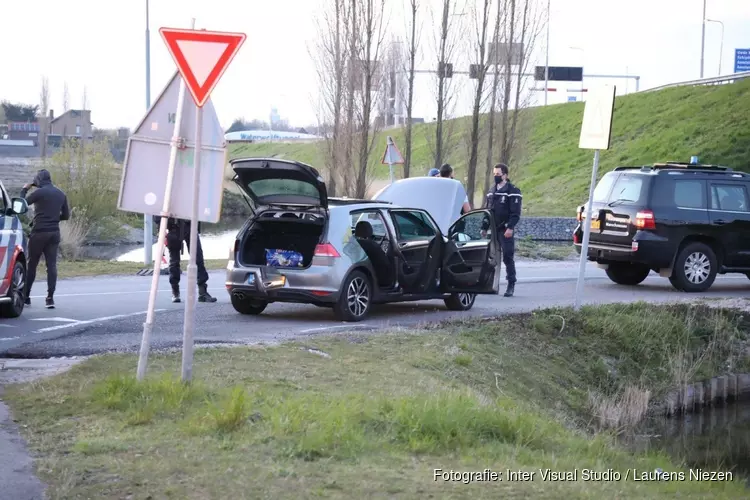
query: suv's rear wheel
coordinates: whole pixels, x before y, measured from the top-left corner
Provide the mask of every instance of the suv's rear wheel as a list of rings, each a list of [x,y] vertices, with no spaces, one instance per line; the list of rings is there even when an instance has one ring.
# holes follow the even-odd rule
[[[258,315],[262,313],[268,305],[268,303],[264,301],[242,296],[232,293],[231,296],[231,303],[235,310],[241,314],[248,315]]]
[[[25,303],[25,291],[26,271],[22,263],[17,261],[14,266],[10,286],[7,297],[11,299],[11,302],[0,304],[0,317],[9,318],[16,318],[22,315]]]
[[[672,274],[669,279],[671,283],[676,289],[687,292],[701,292],[707,290],[713,283],[716,277],[718,269],[718,263],[715,253],[709,245],[698,242],[688,244],[681,250],[676,259]]]
[[[455,293],[444,299],[444,303],[449,310],[456,311],[466,311],[470,310],[473,306],[476,298],[476,294],[464,293]]]
[[[610,280],[617,284],[633,286],[639,284],[644,281],[650,272],[650,268],[641,264],[620,262],[609,264],[606,270],[606,273]]]
[[[372,299],[372,286],[370,281],[366,275],[360,271],[354,271],[346,278],[341,289],[341,293],[337,302],[333,307],[333,311],[336,318],[343,321],[354,322],[360,321],[366,317],[370,310]]]

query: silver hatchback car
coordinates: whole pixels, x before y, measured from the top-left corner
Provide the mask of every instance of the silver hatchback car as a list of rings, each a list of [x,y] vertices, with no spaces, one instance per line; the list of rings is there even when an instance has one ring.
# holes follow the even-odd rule
[[[495,238],[482,229],[495,227],[492,215],[487,209],[473,211],[459,218],[444,235],[430,213],[423,209],[405,207],[377,200],[355,200],[328,198],[324,181],[315,168],[298,162],[278,159],[248,158],[231,160],[235,181],[242,191],[252,210],[252,215],[239,231],[229,257],[226,285],[233,306],[238,313],[258,315],[272,302],[306,303],[332,308],[336,318],[345,321],[359,321],[367,317],[373,304],[425,300],[443,299],[449,310],[471,310],[477,294],[498,294],[500,273]]]

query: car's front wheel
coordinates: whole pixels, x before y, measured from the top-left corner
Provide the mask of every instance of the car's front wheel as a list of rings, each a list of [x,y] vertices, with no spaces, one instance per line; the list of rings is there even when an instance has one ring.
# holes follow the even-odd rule
[[[716,256],[711,247],[703,243],[697,242],[687,244],[680,252],[675,262],[672,274],[669,279],[673,287],[681,291],[690,292],[701,292],[707,290],[713,283],[716,277],[718,269],[718,264]]]
[[[339,298],[333,308],[335,317],[341,321],[354,322],[360,321],[366,317],[370,311],[372,300],[372,286],[370,281],[366,275],[359,271],[353,271],[346,279],[343,284]]]
[[[26,270],[22,263],[17,261],[14,265],[10,287],[6,297],[10,299],[10,302],[0,304],[0,317],[9,318],[17,318],[22,314],[25,303],[25,294]]]
[[[617,284],[633,286],[641,283],[646,279],[650,272],[650,268],[640,264],[615,262],[607,266],[606,273],[610,280]]]
[[[235,310],[241,314],[248,315],[259,315],[264,311],[268,304],[267,302],[232,293],[231,296],[231,303]]]
[[[455,293],[444,299],[444,303],[449,310],[456,311],[469,311],[473,306],[476,298],[476,294],[466,293]]]

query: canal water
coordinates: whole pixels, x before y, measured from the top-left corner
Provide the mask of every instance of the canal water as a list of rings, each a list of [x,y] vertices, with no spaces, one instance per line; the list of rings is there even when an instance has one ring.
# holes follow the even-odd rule
[[[740,479],[747,481],[750,476],[750,401],[742,401],[720,406],[705,408],[700,412],[673,418],[651,419],[637,435],[625,438],[626,444],[632,449],[640,451],[656,450],[666,452],[678,462],[683,461],[688,467],[719,471],[735,471],[735,480]]]

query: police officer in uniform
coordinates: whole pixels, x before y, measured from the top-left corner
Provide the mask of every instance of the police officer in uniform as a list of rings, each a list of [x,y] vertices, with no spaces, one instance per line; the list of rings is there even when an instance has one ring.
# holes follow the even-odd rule
[[[169,252],[169,280],[172,290],[172,302],[177,303],[181,302],[179,284],[181,274],[180,263],[183,250],[183,243],[189,252],[191,221],[174,218],[169,218],[167,224],[167,231],[166,245]],[[198,302],[215,302],[218,300],[207,292],[207,282],[209,278],[205,265],[200,239],[199,235],[197,242],[196,256],[197,272]],[[155,216],[155,220],[158,224],[159,218]],[[198,231],[200,234],[200,223],[198,223]]]
[[[508,176],[509,170],[507,165],[500,163],[494,166],[494,185],[487,194],[485,208],[492,211],[496,226],[493,230],[498,242],[506,272],[508,284],[504,297],[513,297],[516,280],[516,272],[514,258],[515,243],[514,236],[514,230],[521,217],[522,197],[521,191],[509,181]],[[490,228],[482,227],[485,231]]]

